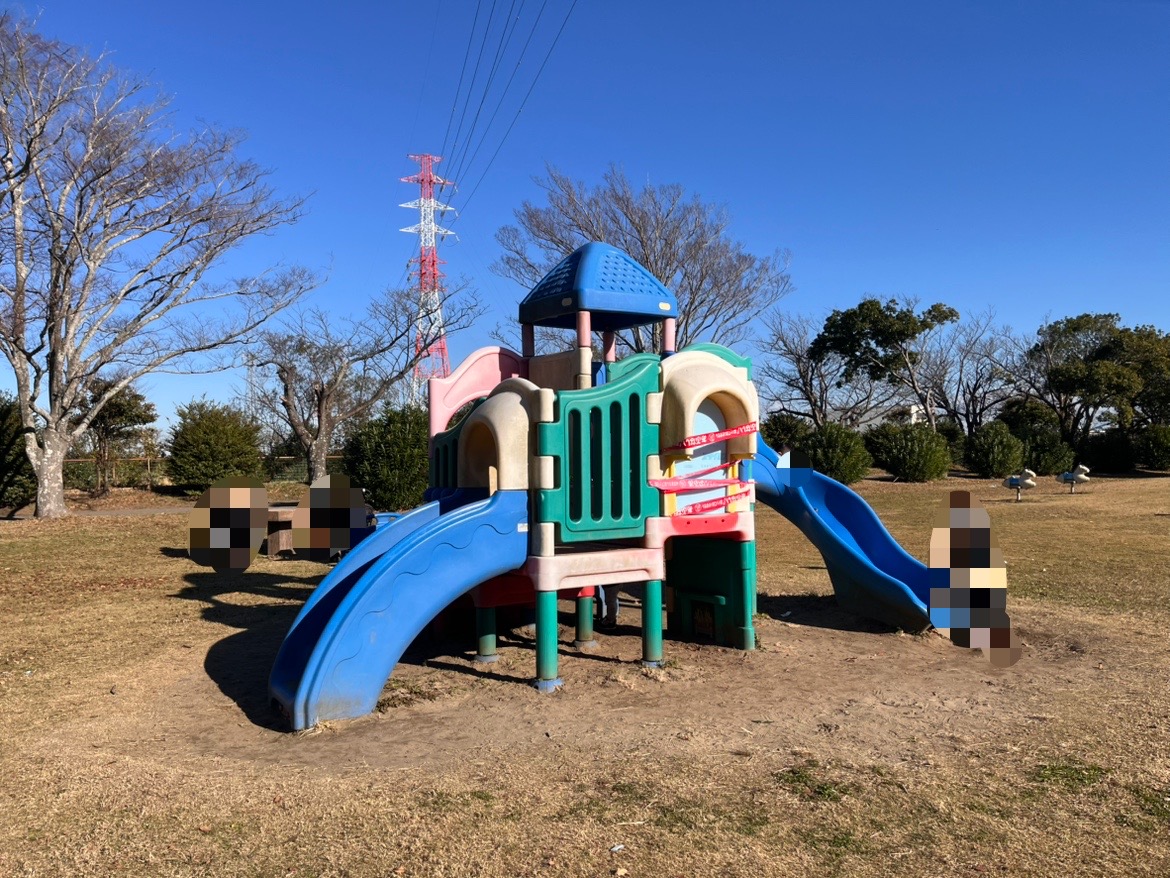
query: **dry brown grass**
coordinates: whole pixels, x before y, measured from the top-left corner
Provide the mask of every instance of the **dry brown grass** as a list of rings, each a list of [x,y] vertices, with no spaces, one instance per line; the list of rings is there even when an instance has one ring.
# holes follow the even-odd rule
[[[925,486],[866,481],[860,489],[911,553],[924,557],[934,510],[949,489],[968,488],[987,505],[1010,565],[1010,611],[1028,646],[1021,664],[1005,672],[933,635],[910,637],[860,624],[833,609],[820,558],[795,529],[766,509],[760,513],[761,650],[752,653],[668,643],[669,666],[657,674],[640,673],[636,628],[625,627],[592,657],[564,650],[564,692],[544,698],[523,685],[533,668],[530,644],[509,637],[492,669],[472,668],[460,642],[421,646],[397,672],[380,714],[303,736],[274,731],[264,704],[267,666],[298,605],[325,568],[316,564],[261,559],[245,574],[222,576],[197,568],[184,557],[186,519],[181,514],[0,523],[0,797],[0,875],[496,876],[535,875],[1160,875],[1170,874],[1170,651],[1164,631],[1170,616],[1170,479],[1101,480],[1072,498],[1044,485],[1016,504],[1002,487],[966,480]]]

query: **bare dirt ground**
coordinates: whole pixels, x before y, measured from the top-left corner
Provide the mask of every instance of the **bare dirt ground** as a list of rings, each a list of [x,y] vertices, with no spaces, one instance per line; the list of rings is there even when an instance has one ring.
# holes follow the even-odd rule
[[[747,652],[667,641],[667,668],[641,669],[637,600],[626,601],[621,628],[590,655],[573,650],[568,603],[563,606],[562,691],[550,696],[532,690],[533,645],[519,634],[502,638],[501,662],[483,669],[471,663],[470,639],[419,642],[394,673],[378,714],[299,735],[282,732],[266,703],[267,671],[297,608],[325,569],[317,564],[261,559],[244,575],[223,576],[197,568],[184,557],[185,520],[178,516],[0,523],[0,792],[6,802],[0,826],[0,875],[730,875],[1170,875],[1170,611],[1170,479],[1101,480],[1075,498],[1040,487],[1020,505],[986,481],[904,486],[869,480],[859,488],[910,552],[924,558],[934,511],[950,489],[968,488],[987,505],[1009,563],[1009,611],[1026,644],[1023,660],[1006,670],[933,634],[911,636],[870,624],[837,610],[819,556],[794,528],[767,509],[760,510],[759,650]]]

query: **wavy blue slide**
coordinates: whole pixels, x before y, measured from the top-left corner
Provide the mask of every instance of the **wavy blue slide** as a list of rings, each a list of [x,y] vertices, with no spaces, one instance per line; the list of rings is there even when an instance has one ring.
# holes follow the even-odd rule
[[[865,500],[843,484],[810,469],[788,469],[779,466],[779,455],[761,442],[752,469],[758,500],[773,508],[797,526],[822,554],[839,604],[850,611],[907,630],[916,631],[929,627],[929,568],[910,555],[897,543]]]
[[[464,505],[440,516],[438,503],[429,503],[376,531],[344,558],[309,598],[282,645],[269,680],[270,697],[290,719],[293,729],[306,729],[323,720],[354,718],[371,712],[396,662],[425,625],[454,600],[484,581],[522,566],[527,556],[527,491],[498,491],[488,499]]]

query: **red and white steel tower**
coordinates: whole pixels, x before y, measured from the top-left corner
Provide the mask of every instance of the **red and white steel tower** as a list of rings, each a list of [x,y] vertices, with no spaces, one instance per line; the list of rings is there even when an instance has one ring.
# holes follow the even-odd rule
[[[434,173],[433,166],[442,159],[436,155],[409,155],[410,160],[420,162],[420,171],[413,175],[401,178],[401,182],[418,183],[420,187],[420,198],[399,206],[419,210],[420,220],[416,225],[400,229],[404,232],[418,235],[420,244],[419,257],[410,261],[417,264],[419,302],[415,328],[415,352],[418,359],[413,374],[412,395],[414,403],[425,404],[427,380],[432,377],[446,377],[451,373],[441,306],[443,286],[439,265],[445,263],[437,257],[436,239],[453,233],[436,224],[436,215],[453,209],[435,199],[435,187],[449,184]]]

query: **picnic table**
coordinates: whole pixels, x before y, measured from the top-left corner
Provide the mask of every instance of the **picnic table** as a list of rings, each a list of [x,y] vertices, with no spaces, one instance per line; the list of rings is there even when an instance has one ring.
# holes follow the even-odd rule
[[[297,508],[296,504],[268,506],[266,542],[261,546],[261,552],[265,552],[269,559],[275,558],[283,551],[294,551],[293,536],[293,515]],[[367,520],[371,529],[375,526],[373,508],[366,506]],[[399,517],[398,513],[380,514],[379,522],[394,520]]]

